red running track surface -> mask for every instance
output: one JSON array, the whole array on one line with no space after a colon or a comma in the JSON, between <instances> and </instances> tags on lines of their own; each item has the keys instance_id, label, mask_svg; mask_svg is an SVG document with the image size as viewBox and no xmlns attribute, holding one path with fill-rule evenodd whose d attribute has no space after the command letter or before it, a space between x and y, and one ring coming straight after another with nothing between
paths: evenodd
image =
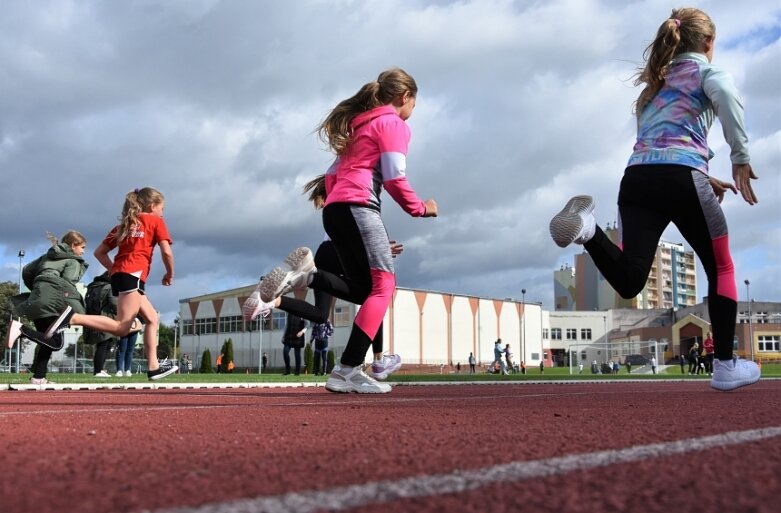
<instances>
[{"instance_id":1,"label":"red running track surface","mask_svg":"<svg viewBox=\"0 0 781 513\"><path fill-rule=\"evenodd\" d=\"M781 381L764 380L754 386L727 393L710 390L706 382L648 383L396 386L390 395L335 395L318 388L199 390L0 391L0 467L5 475L0 485L0 512L46 513L173 512L179 513L356 511L367 512L573 512L668 511L775 512L781 499Z\"/></svg>"}]
</instances>

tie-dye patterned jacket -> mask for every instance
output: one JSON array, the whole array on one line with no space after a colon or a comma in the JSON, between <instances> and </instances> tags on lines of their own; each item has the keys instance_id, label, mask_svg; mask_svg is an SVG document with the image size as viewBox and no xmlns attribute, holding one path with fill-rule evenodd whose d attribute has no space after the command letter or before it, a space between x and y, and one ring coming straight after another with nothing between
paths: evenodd
<instances>
[{"instance_id":1,"label":"tie-dye patterned jacket","mask_svg":"<svg viewBox=\"0 0 781 513\"><path fill-rule=\"evenodd\" d=\"M351 144L345 153L335 160L326 174L327 205L334 203L347 203L360 205L379 210L381 205L380 194L383 187L406 212L415 217L425 215L425 205L412 188L406 177L406 157L410 135L410 129L392 105L385 105L357 115L352 122L353 135Z\"/></svg>"},{"instance_id":2,"label":"tie-dye patterned jacket","mask_svg":"<svg viewBox=\"0 0 781 513\"><path fill-rule=\"evenodd\" d=\"M698 53L683 53L675 58L669 66L663 87L638 115L638 133L634 151L628 162L628 166L644 164L678 164L708 173L708 162L714 155L707 143L707 136L715 116L719 117L726 141L731 149L730 159L733 164L749 164L748 141L743 122L743 107L737 90L730 75L709 63L705 55Z\"/></svg>"}]
</instances>

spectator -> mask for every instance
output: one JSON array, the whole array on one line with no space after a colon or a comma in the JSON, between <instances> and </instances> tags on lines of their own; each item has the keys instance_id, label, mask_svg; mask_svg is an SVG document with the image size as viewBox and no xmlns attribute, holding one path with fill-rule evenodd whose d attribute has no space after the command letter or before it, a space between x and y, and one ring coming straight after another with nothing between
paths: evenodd
<instances>
[{"instance_id":1,"label":"spectator","mask_svg":"<svg viewBox=\"0 0 781 513\"><path fill-rule=\"evenodd\" d=\"M696 341L689 351L689 366L688 370L690 375L694 375L699 365L699 345Z\"/></svg>"},{"instance_id":2,"label":"spectator","mask_svg":"<svg viewBox=\"0 0 781 513\"><path fill-rule=\"evenodd\" d=\"M514 369L514 365L512 360L513 354L509 344L506 344L505 348L504 349L504 353L506 364L508 369L512 370Z\"/></svg>"},{"instance_id":3,"label":"spectator","mask_svg":"<svg viewBox=\"0 0 781 513\"><path fill-rule=\"evenodd\" d=\"M506 376L508 373L506 369L504 360L503 356L504 352L501 343L501 337L495 341L494 352L494 364L498 363L500 367L501 373Z\"/></svg>"},{"instance_id":4,"label":"spectator","mask_svg":"<svg viewBox=\"0 0 781 513\"><path fill-rule=\"evenodd\" d=\"M460 374L461 366L460 362L457 362L456 367L456 373L459 374Z\"/></svg>"},{"instance_id":5,"label":"spectator","mask_svg":"<svg viewBox=\"0 0 781 513\"><path fill-rule=\"evenodd\" d=\"M651 363L652 373L655 374L657 373L657 361L655 357L656 356L652 356L650 361Z\"/></svg>"},{"instance_id":6,"label":"spectator","mask_svg":"<svg viewBox=\"0 0 781 513\"><path fill-rule=\"evenodd\" d=\"M578 365L579 374L581 374L583 373L584 365L582 360L581 360Z\"/></svg>"},{"instance_id":7,"label":"spectator","mask_svg":"<svg viewBox=\"0 0 781 513\"><path fill-rule=\"evenodd\" d=\"M327 354L330 338L334 332L333 326L328 318L324 323L315 324L312 330L311 341L314 342L314 375L325 375L327 371Z\"/></svg>"},{"instance_id":8,"label":"spectator","mask_svg":"<svg viewBox=\"0 0 781 513\"><path fill-rule=\"evenodd\" d=\"M472 352L471 351L468 358L468 362L470 367L470 374L475 374L476 372L476 360Z\"/></svg>"},{"instance_id":9,"label":"spectator","mask_svg":"<svg viewBox=\"0 0 781 513\"><path fill-rule=\"evenodd\" d=\"M705 352L705 370L707 371L708 375L712 375L713 370L714 354L714 341L711 332L709 331L703 343L703 348Z\"/></svg>"},{"instance_id":10,"label":"spectator","mask_svg":"<svg viewBox=\"0 0 781 513\"><path fill-rule=\"evenodd\" d=\"M264 370L267 368L268 364L268 357L267 352L263 352L262 356L261 365L262 370Z\"/></svg>"},{"instance_id":11,"label":"spectator","mask_svg":"<svg viewBox=\"0 0 781 513\"><path fill-rule=\"evenodd\" d=\"M222 369L222 365L223 355L221 352L216 358L216 372L217 374L221 373Z\"/></svg>"},{"instance_id":12,"label":"spectator","mask_svg":"<svg viewBox=\"0 0 781 513\"><path fill-rule=\"evenodd\" d=\"M541 375L543 372L544 374L544 360L541 360L539 366Z\"/></svg>"},{"instance_id":13,"label":"spectator","mask_svg":"<svg viewBox=\"0 0 781 513\"><path fill-rule=\"evenodd\" d=\"M686 359L684 355L680 353L679 358L679 362L681 373L681 374L685 374Z\"/></svg>"},{"instance_id":14,"label":"spectator","mask_svg":"<svg viewBox=\"0 0 781 513\"><path fill-rule=\"evenodd\" d=\"M289 375L291 372L290 351L292 348L294 352L295 368L294 375L300 375L301 363L301 350L304 346L305 341L306 325L305 320L289 312L282 341L283 345L283 358L285 365L285 370L283 375Z\"/></svg>"},{"instance_id":15,"label":"spectator","mask_svg":"<svg viewBox=\"0 0 781 513\"><path fill-rule=\"evenodd\" d=\"M627 359L625 362L626 367L629 374L631 374L632 363L631 360Z\"/></svg>"}]
</instances>

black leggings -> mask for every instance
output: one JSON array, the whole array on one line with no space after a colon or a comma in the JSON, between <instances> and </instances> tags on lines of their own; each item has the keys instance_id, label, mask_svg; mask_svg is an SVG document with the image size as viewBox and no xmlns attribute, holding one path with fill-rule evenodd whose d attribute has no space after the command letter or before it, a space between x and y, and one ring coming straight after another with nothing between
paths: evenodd
<instances>
[{"instance_id":1,"label":"black leggings","mask_svg":"<svg viewBox=\"0 0 781 513\"><path fill-rule=\"evenodd\" d=\"M116 339L110 338L96 344L96 345L93 363L94 363L94 371L96 374L104 370L105 362L106 360L113 342Z\"/></svg>"},{"instance_id":2,"label":"black leggings","mask_svg":"<svg viewBox=\"0 0 781 513\"><path fill-rule=\"evenodd\" d=\"M314 299L314 305L305 301L286 296L281 296L279 309L318 324L324 323L329 318L333 296L327 290L313 289ZM332 275L343 276L343 269L334 245L332 241L328 240L322 242L316 251L314 259L318 273L324 271ZM383 330L382 325L372 341L372 349L374 353L383 353Z\"/></svg>"},{"instance_id":3,"label":"black leggings","mask_svg":"<svg viewBox=\"0 0 781 513\"><path fill-rule=\"evenodd\" d=\"M32 368L34 378L39 379L46 377L47 369L49 361L53 352L51 348L42 344L38 344ZM35 319L33 322L37 331L41 332L45 332L48 328L56 319L56 317ZM59 332L56 336L63 336Z\"/></svg>"},{"instance_id":4,"label":"black leggings","mask_svg":"<svg viewBox=\"0 0 781 513\"><path fill-rule=\"evenodd\" d=\"M732 260L729 252L727 227L723 213L706 175L696 170L679 165L644 165L628 167L621 182L618 200L622 247L617 247L598 226L594 237L584 245L602 275L621 296L628 299L636 296L645 286L661 235L670 222L674 223L700 259L708 280L708 308L714 339L716 359L725 360L732 358L737 306L737 288Z\"/></svg>"}]
</instances>

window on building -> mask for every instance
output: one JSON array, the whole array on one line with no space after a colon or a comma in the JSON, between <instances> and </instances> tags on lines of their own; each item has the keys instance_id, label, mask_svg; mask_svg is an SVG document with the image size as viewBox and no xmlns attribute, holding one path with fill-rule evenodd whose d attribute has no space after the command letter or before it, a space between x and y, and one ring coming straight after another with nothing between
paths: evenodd
<instances>
[{"instance_id":1,"label":"window on building","mask_svg":"<svg viewBox=\"0 0 781 513\"><path fill-rule=\"evenodd\" d=\"M261 329L266 331L271 330L272 322L271 316L261 317L263 316L257 316L254 320L250 322L245 324L247 331L257 331Z\"/></svg>"},{"instance_id":2,"label":"window on building","mask_svg":"<svg viewBox=\"0 0 781 513\"><path fill-rule=\"evenodd\" d=\"M580 336L581 340L592 340L592 330L589 328L584 328L586 329L581 329L581 333Z\"/></svg>"},{"instance_id":3,"label":"window on building","mask_svg":"<svg viewBox=\"0 0 781 513\"><path fill-rule=\"evenodd\" d=\"M194 335L193 322L192 320L183 320L182 323L182 335Z\"/></svg>"},{"instance_id":4,"label":"window on building","mask_svg":"<svg viewBox=\"0 0 781 513\"><path fill-rule=\"evenodd\" d=\"M351 307L347 305L341 306L336 306L334 312L333 326L337 327L341 327L348 326L352 323L351 314Z\"/></svg>"},{"instance_id":5,"label":"window on building","mask_svg":"<svg viewBox=\"0 0 781 513\"><path fill-rule=\"evenodd\" d=\"M548 328L543 328L543 334L542 332L543 339L548 340L549 338L549 332Z\"/></svg>"},{"instance_id":6,"label":"window on building","mask_svg":"<svg viewBox=\"0 0 781 513\"><path fill-rule=\"evenodd\" d=\"M552 328L551 331L551 340L561 340L562 338L562 333L561 328Z\"/></svg>"},{"instance_id":7,"label":"window on building","mask_svg":"<svg viewBox=\"0 0 781 513\"><path fill-rule=\"evenodd\" d=\"M216 333L217 319L213 317L209 318L205 318L195 319L195 334L209 334Z\"/></svg>"},{"instance_id":8,"label":"window on building","mask_svg":"<svg viewBox=\"0 0 781 513\"><path fill-rule=\"evenodd\" d=\"M285 329L287 317L287 313L283 311L279 311L275 309L272 313L271 326L271 330L281 330Z\"/></svg>"},{"instance_id":9,"label":"window on building","mask_svg":"<svg viewBox=\"0 0 781 513\"><path fill-rule=\"evenodd\" d=\"M781 351L781 335L762 335L758 337L758 352L777 352Z\"/></svg>"},{"instance_id":10,"label":"window on building","mask_svg":"<svg viewBox=\"0 0 781 513\"><path fill-rule=\"evenodd\" d=\"M577 329L575 328L567 328L566 331L566 340L577 340Z\"/></svg>"},{"instance_id":11,"label":"window on building","mask_svg":"<svg viewBox=\"0 0 781 513\"><path fill-rule=\"evenodd\" d=\"M219 322L220 328L220 333L228 333L241 332L243 329L243 318L240 316L228 316L224 317L221 317Z\"/></svg>"}]
</instances>

